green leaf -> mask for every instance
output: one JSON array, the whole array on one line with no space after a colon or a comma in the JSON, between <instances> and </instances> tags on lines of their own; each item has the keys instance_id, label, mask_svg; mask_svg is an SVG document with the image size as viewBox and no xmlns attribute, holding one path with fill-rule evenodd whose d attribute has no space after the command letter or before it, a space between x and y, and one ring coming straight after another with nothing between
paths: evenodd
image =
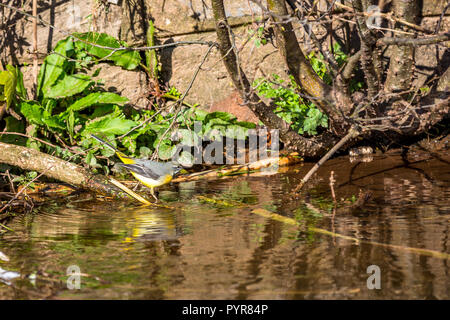
<instances>
[{"instance_id":1,"label":"green leaf","mask_svg":"<svg viewBox=\"0 0 450 320\"><path fill-rule=\"evenodd\" d=\"M184 129L179 129L177 130L179 141L179 142L181 145L192 146L196 145L198 142L199 138L196 133L192 130Z\"/></svg>"},{"instance_id":2,"label":"green leaf","mask_svg":"<svg viewBox=\"0 0 450 320\"><path fill-rule=\"evenodd\" d=\"M20 98L24 100L28 100L27 91L24 85L23 79L23 75L21 71L17 66L16 68L17 82L16 87L16 91Z\"/></svg>"},{"instance_id":3,"label":"green leaf","mask_svg":"<svg viewBox=\"0 0 450 320\"><path fill-rule=\"evenodd\" d=\"M90 76L82 74L76 74L74 75L65 75L57 84L50 88L45 96L48 98L63 98L72 96L81 92L87 88L92 82Z\"/></svg>"},{"instance_id":4,"label":"green leaf","mask_svg":"<svg viewBox=\"0 0 450 320\"><path fill-rule=\"evenodd\" d=\"M236 117L230 113L217 111L218 112L212 112L208 114L205 118L205 123L209 122L214 119L219 119L225 121L223 122L228 122L232 121L236 119Z\"/></svg>"},{"instance_id":5,"label":"green leaf","mask_svg":"<svg viewBox=\"0 0 450 320\"><path fill-rule=\"evenodd\" d=\"M6 123L6 132L9 132L24 133L24 124L20 121L11 116L9 116L3 119ZM6 143L14 144L18 145L22 145L22 146L26 144L27 138L21 136L15 135L1 135L0 133L0 141Z\"/></svg>"},{"instance_id":6,"label":"green leaf","mask_svg":"<svg viewBox=\"0 0 450 320\"><path fill-rule=\"evenodd\" d=\"M26 147L34 149L38 151L40 151L40 146L41 148L42 143L34 139L30 138L26 140ZM37 125L32 124L27 126L27 134L32 137L36 137L37 135Z\"/></svg>"},{"instance_id":7,"label":"green leaf","mask_svg":"<svg viewBox=\"0 0 450 320\"><path fill-rule=\"evenodd\" d=\"M240 126L234 125L230 125L232 126L228 126L226 130L226 136L230 138L242 140L245 140L248 135L248 129L245 128Z\"/></svg>"},{"instance_id":8,"label":"green leaf","mask_svg":"<svg viewBox=\"0 0 450 320\"><path fill-rule=\"evenodd\" d=\"M47 127L60 129L64 130L67 127L56 117L50 115L48 111L44 110L42 106L33 102L22 102L20 105L20 110L21 112L27 120L29 122L33 124L40 125L46 125Z\"/></svg>"},{"instance_id":9,"label":"green leaf","mask_svg":"<svg viewBox=\"0 0 450 320\"><path fill-rule=\"evenodd\" d=\"M16 69L10 65L7 65L7 70L1 72L0 75L0 85L4 85L4 95L7 103L6 108L9 108L12 103L13 102L15 97L16 91L17 78Z\"/></svg>"},{"instance_id":10,"label":"green leaf","mask_svg":"<svg viewBox=\"0 0 450 320\"><path fill-rule=\"evenodd\" d=\"M87 135L91 133L97 134L110 135L114 134L115 135L121 135L126 133L132 128L138 124L135 121L129 120L119 117L115 117L112 115L108 115L101 118L98 118L88 123L83 131L83 135Z\"/></svg>"},{"instance_id":11,"label":"green leaf","mask_svg":"<svg viewBox=\"0 0 450 320\"><path fill-rule=\"evenodd\" d=\"M69 53L73 52L73 42L71 36L58 42L54 50L57 54L52 54L46 57L43 64L40 69L38 76L37 84L37 88L38 96L41 97L46 94L49 88L59 79L62 74L66 72L68 67L67 60L64 56L68 56Z\"/></svg>"},{"instance_id":12,"label":"green leaf","mask_svg":"<svg viewBox=\"0 0 450 320\"><path fill-rule=\"evenodd\" d=\"M44 111L43 107L38 104L31 102L22 102L20 105L20 111L24 116L27 120L28 122L33 123L39 125L44 125L43 117L43 111Z\"/></svg>"},{"instance_id":13,"label":"green leaf","mask_svg":"<svg viewBox=\"0 0 450 320\"><path fill-rule=\"evenodd\" d=\"M128 150L130 154L134 154L136 150L136 140L134 137L130 136L126 136L122 141L122 143Z\"/></svg>"},{"instance_id":14,"label":"green leaf","mask_svg":"<svg viewBox=\"0 0 450 320\"><path fill-rule=\"evenodd\" d=\"M88 95L78 100L74 103L68 107L68 110L76 111L80 111L92 105L97 104L115 104L122 105L128 101L128 99L117 94L109 92L96 92Z\"/></svg>"},{"instance_id":15,"label":"green leaf","mask_svg":"<svg viewBox=\"0 0 450 320\"><path fill-rule=\"evenodd\" d=\"M241 121L236 121L235 124L241 127L249 129L253 129L256 128L256 124L251 122Z\"/></svg>"},{"instance_id":16,"label":"green leaf","mask_svg":"<svg viewBox=\"0 0 450 320\"><path fill-rule=\"evenodd\" d=\"M86 32L88 33L74 33L74 36L85 41L76 40L76 46L80 49L84 49L90 54L95 56L101 59L105 58L108 60L112 61L117 65L129 70L132 70L138 67L141 61L140 55L138 51L131 51L123 50L117 51L111 54L112 50L99 47L94 45L97 45L112 48L126 47L126 44L104 33Z\"/></svg>"},{"instance_id":17,"label":"green leaf","mask_svg":"<svg viewBox=\"0 0 450 320\"><path fill-rule=\"evenodd\" d=\"M96 167L97 163L97 161L91 150L87 155L85 159L85 161L89 166Z\"/></svg>"},{"instance_id":18,"label":"green leaf","mask_svg":"<svg viewBox=\"0 0 450 320\"><path fill-rule=\"evenodd\" d=\"M194 110L195 114L195 120L201 121L205 120L205 119L208 114L208 112L204 110L198 108Z\"/></svg>"},{"instance_id":19,"label":"green leaf","mask_svg":"<svg viewBox=\"0 0 450 320\"><path fill-rule=\"evenodd\" d=\"M140 156L140 158L148 158L152 155L152 151L148 147L142 146L141 146L139 150Z\"/></svg>"},{"instance_id":20,"label":"green leaf","mask_svg":"<svg viewBox=\"0 0 450 320\"><path fill-rule=\"evenodd\" d=\"M73 137L74 133L75 118L74 113L71 109L69 112L69 115L67 119L67 128L70 136Z\"/></svg>"},{"instance_id":21,"label":"green leaf","mask_svg":"<svg viewBox=\"0 0 450 320\"><path fill-rule=\"evenodd\" d=\"M163 140L159 146L158 153L158 157L163 160L167 160L172 158L176 151L176 146L172 145L170 140Z\"/></svg>"}]
</instances>

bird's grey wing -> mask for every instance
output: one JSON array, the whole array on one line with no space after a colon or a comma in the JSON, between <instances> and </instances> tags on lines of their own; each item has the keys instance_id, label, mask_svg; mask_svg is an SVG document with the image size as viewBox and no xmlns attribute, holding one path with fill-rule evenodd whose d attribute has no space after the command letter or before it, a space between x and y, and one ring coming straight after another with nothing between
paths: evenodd
<instances>
[{"instance_id":1,"label":"bird's grey wing","mask_svg":"<svg viewBox=\"0 0 450 320\"><path fill-rule=\"evenodd\" d=\"M150 160L141 160L140 158L138 162L137 160L137 164L141 165L151 170L160 176L164 176L168 174L173 174L173 169L171 164L169 163L152 161Z\"/></svg>"},{"instance_id":2,"label":"bird's grey wing","mask_svg":"<svg viewBox=\"0 0 450 320\"><path fill-rule=\"evenodd\" d=\"M119 164L127 169L134 172L142 176L148 177L154 180L158 180L161 176L150 168L146 166L139 164Z\"/></svg>"}]
</instances>

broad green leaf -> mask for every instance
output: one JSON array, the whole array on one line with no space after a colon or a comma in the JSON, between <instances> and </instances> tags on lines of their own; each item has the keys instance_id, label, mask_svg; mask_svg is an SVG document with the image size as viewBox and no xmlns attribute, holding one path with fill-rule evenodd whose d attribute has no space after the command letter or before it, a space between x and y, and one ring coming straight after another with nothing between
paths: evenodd
<instances>
[{"instance_id":1,"label":"broad green leaf","mask_svg":"<svg viewBox=\"0 0 450 320\"><path fill-rule=\"evenodd\" d=\"M194 111L195 113L195 120L197 120L201 121L205 120L205 119L208 114L208 112L204 110L198 108Z\"/></svg>"},{"instance_id":2,"label":"broad green leaf","mask_svg":"<svg viewBox=\"0 0 450 320\"><path fill-rule=\"evenodd\" d=\"M23 79L23 75L21 71L17 66L16 68L17 82L16 87L16 91L20 98L24 100L27 100L28 98L27 91L24 85Z\"/></svg>"},{"instance_id":3,"label":"broad green leaf","mask_svg":"<svg viewBox=\"0 0 450 320\"><path fill-rule=\"evenodd\" d=\"M18 120L11 116L7 116L9 117L4 118L5 124L6 122L6 127L5 131L8 132L24 133L24 126L23 122ZM27 138L17 135L1 135L1 132L0 134L0 141L6 143L14 144L19 145L25 145Z\"/></svg>"},{"instance_id":4,"label":"broad green leaf","mask_svg":"<svg viewBox=\"0 0 450 320\"><path fill-rule=\"evenodd\" d=\"M93 119L104 116L110 113L114 110L114 105L108 104L102 104L97 106L96 106L93 112L89 117L89 119Z\"/></svg>"},{"instance_id":5,"label":"broad green leaf","mask_svg":"<svg viewBox=\"0 0 450 320\"><path fill-rule=\"evenodd\" d=\"M42 143L34 139L30 138L26 140L26 147L36 149L34 150L40 151L40 146L41 148ZM32 125L28 125L26 130L28 135L32 137L36 137L38 132L38 126L34 124L30 124Z\"/></svg>"},{"instance_id":6,"label":"broad green leaf","mask_svg":"<svg viewBox=\"0 0 450 320\"><path fill-rule=\"evenodd\" d=\"M46 115L46 112L44 112L44 122L47 127L56 129L65 130L66 128L66 127L62 121L56 116L54 116Z\"/></svg>"},{"instance_id":7,"label":"broad green leaf","mask_svg":"<svg viewBox=\"0 0 450 320\"><path fill-rule=\"evenodd\" d=\"M95 167L97 163L97 161L91 150L89 153L88 151L87 157L86 155L85 162L90 166L91 166Z\"/></svg>"},{"instance_id":8,"label":"broad green leaf","mask_svg":"<svg viewBox=\"0 0 450 320\"><path fill-rule=\"evenodd\" d=\"M150 148L143 146L141 146L139 150L140 158L149 158L152 154L152 152Z\"/></svg>"},{"instance_id":9,"label":"broad green leaf","mask_svg":"<svg viewBox=\"0 0 450 320\"><path fill-rule=\"evenodd\" d=\"M33 123L39 125L44 125L43 107L38 104L31 102L22 102L20 105L20 111L24 116L28 122Z\"/></svg>"},{"instance_id":10,"label":"broad green leaf","mask_svg":"<svg viewBox=\"0 0 450 320\"><path fill-rule=\"evenodd\" d=\"M14 100L16 92L17 77L16 70L15 68L9 65L7 65L7 70L1 72L0 75L0 85L4 85L4 94L7 105L6 106L8 109Z\"/></svg>"},{"instance_id":11,"label":"broad green leaf","mask_svg":"<svg viewBox=\"0 0 450 320\"><path fill-rule=\"evenodd\" d=\"M43 94L48 98L63 98L72 96L81 92L87 88L92 82L90 76L83 74L75 74L73 75L66 75L59 81L53 87L49 88L48 92Z\"/></svg>"},{"instance_id":12,"label":"broad green leaf","mask_svg":"<svg viewBox=\"0 0 450 320\"><path fill-rule=\"evenodd\" d=\"M220 132L225 133L226 129L227 126L231 125L231 123L220 118L212 118L211 120L207 122L203 129L204 135L213 129L218 129Z\"/></svg>"},{"instance_id":13,"label":"broad green leaf","mask_svg":"<svg viewBox=\"0 0 450 320\"><path fill-rule=\"evenodd\" d=\"M136 139L135 139L131 136L127 136L122 140L122 144L127 148L129 153L132 154L134 154L136 150Z\"/></svg>"},{"instance_id":14,"label":"broad green leaf","mask_svg":"<svg viewBox=\"0 0 450 320\"><path fill-rule=\"evenodd\" d=\"M230 125L232 126L228 126L226 130L226 136L230 138L242 140L245 140L248 135L248 129L240 126L234 125Z\"/></svg>"},{"instance_id":15,"label":"broad green leaf","mask_svg":"<svg viewBox=\"0 0 450 320\"><path fill-rule=\"evenodd\" d=\"M211 121L212 120L220 119L221 120L225 122L229 122L235 120L236 118L235 116L230 113L217 111L218 112L212 112L207 115L204 120L206 123Z\"/></svg>"},{"instance_id":16,"label":"broad green leaf","mask_svg":"<svg viewBox=\"0 0 450 320\"><path fill-rule=\"evenodd\" d=\"M74 133L75 118L74 113L71 109L69 112L69 114L67 120L67 128L70 136L73 137Z\"/></svg>"},{"instance_id":17,"label":"broad green leaf","mask_svg":"<svg viewBox=\"0 0 450 320\"><path fill-rule=\"evenodd\" d=\"M128 101L128 99L117 94L109 92L96 92L88 95L76 101L76 102L69 106L68 110L76 111L80 111L92 105L97 104L115 104L122 105Z\"/></svg>"},{"instance_id":18,"label":"broad green leaf","mask_svg":"<svg viewBox=\"0 0 450 320\"><path fill-rule=\"evenodd\" d=\"M88 123L83 131L83 135L87 135L91 133L97 134L112 135L112 134L117 135L121 135L126 133L132 128L138 124L134 121L116 117L111 116L113 115L108 115L102 118L98 118Z\"/></svg>"},{"instance_id":19,"label":"broad green leaf","mask_svg":"<svg viewBox=\"0 0 450 320\"><path fill-rule=\"evenodd\" d=\"M158 151L158 157L162 160L167 160L172 158L176 151L176 146L172 145L171 144L170 140L165 140L160 143Z\"/></svg>"},{"instance_id":20,"label":"broad green leaf","mask_svg":"<svg viewBox=\"0 0 450 320\"><path fill-rule=\"evenodd\" d=\"M251 122L243 121L236 121L235 124L241 127L249 129L253 129L256 128L256 124Z\"/></svg>"},{"instance_id":21,"label":"broad green leaf","mask_svg":"<svg viewBox=\"0 0 450 320\"><path fill-rule=\"evenodd\" d=\"M127 46L124 42L121 42L115 38L103 33L88 32L86 33L74 33L75 37L82 40L76 40L76 46L80 49L84 49L90 54L95 56L101 59L105 58L110 61L112 61L117 65L129 70L132 70L138 67L141 61L140 55L138 51L124 50L117 51L111 54L112 50L100 47L100 46L112 48L118 48Z\"/></svg>"},{"instance_id":22,"label":"broad green leaf","mask_svg":"<svg viewBox=\"0 0 450 320\"><path fill-rule=\"evenodd\" d=\"M67 127L55 116L51 116L48 111L44 110L44 108L40 105L30 101L31 102L22 102L20 105L20 110L28 122L38 125L45 125L51 128L62 129L63 131Z\"/></svg>"},{"instance_id":23,"label":"broad green leaf","mask_svg":"<svg viewBox=\"0 0 450 320\"><path fill-rule=\"evenodd\" d=\"M38 76L37 84L37 88L38 96L41 97L46 94L48 90L62 75L66 71L67 67L67 59L64 57L69 55L73 50L73 41L71 37L69 37L58 42L54 50L57 54L52 54L46 57L43 64L40 69Z\"/></svg>"}]
</instances>

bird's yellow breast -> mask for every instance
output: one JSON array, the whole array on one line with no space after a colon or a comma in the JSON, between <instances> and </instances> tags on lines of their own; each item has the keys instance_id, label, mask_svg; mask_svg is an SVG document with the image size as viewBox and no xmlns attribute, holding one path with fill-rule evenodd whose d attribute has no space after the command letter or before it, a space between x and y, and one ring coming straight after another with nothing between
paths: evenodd
<instances>
[{"instance_id":1,"label":"bird's yellow breast","mask_svg":"<svg viewBox=\"0 0 450 320\"><path fill-rule=\"evenodd\" d=\"M164 176L162 176L157 180L152 179L148 177L145 177L134 172L131 172L135 178L141 182L146 186L150 188L152 188L156 187L169 183L172 179L173 178L172 175L168 174Z\"/></svg>"}]
</instances>

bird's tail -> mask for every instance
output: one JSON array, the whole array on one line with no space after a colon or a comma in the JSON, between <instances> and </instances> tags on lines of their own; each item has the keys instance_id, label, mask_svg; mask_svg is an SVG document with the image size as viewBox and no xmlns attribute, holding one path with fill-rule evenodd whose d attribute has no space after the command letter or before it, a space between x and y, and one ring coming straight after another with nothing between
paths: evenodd
<instances>
[{"instance_id":1,"label":"bird's tail","mask_svg":"<svg viewBox=\"0 0 450 320\"><path fill-rule=\"evenodd\" d=\"M92 137L102 144L106 146L112 150L116 152L118 152L118 150L113 146L107 142L101 139L93 134L91 134Z\"/></svg>"},{"instance_id":2,"label":"bird's tail","mask_svg":"<svg viewBox=\"0 0 450 320\"><path fill-rule=\"evenodd\" d=\"M110 149L114 151L117 155L123 162L128 164L133 163L134 163L134 160L121 152L119 150L109 143L101 139L93 134L91 134L92 137L102 144L106 146Z\"/></svg>"}]
</instances>

